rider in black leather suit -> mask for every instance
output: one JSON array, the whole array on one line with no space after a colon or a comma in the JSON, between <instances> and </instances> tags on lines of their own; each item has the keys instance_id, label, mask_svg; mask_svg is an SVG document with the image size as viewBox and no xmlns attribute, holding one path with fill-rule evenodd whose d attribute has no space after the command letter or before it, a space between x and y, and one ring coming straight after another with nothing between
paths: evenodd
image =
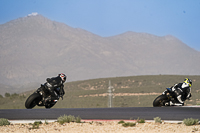
<instances>
[{"instance_id":1,"label":"rider in black leather suit","mask_svg":"<svg viewBox=\"0 0 200 133\"><path fill-rule=\"evenodd\" d=\"M63 85L66 80L66 75L62 73L60 75L59 73L57 77L47 78L46 81L48 82L44 83L45 89L44 99L45 98L44 102L45 100L44 104L48 104L46 103L49 102L53 100L57 100L60 98L58 97L63 97L63 96L65 93L64 89L64 85Z\"/></svg>"}]
</instances>

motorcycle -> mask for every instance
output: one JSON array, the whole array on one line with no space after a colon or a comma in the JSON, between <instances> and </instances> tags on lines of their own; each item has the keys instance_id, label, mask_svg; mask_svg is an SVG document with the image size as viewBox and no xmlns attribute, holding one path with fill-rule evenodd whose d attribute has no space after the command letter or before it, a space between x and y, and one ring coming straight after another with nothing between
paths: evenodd
<instances>
[{"instance_id":1,"label":"motorcycle","mask_svg":"<svg viewBox=\"0 0 200 133\"><path fill-rule=\"evenodd\" d=\"M153 107L169 106L171 106L170 104L170 100L172 103L176 103L175 93L170 89L172 88L166 88L166 93L159 96L153 101Z\"/></svg>"},{"instance_id":2,"label":"motorcycle","mask_svg":"<svg viewBox=\"0 0 200 133\"><path fill-rule=\"evenodd\" d=\"M54 106L57 102L58 100L53 100L49 101L45 104L44 105L45 101L44 102L45 98L44 95L47 95L48 93L46 90L45 86L43 85L42 84L40 88L39 88L32 94L28 97L25 103L25 107L28 109L32 109L33 108L37 105L38 106L46 106L44 107L48 109ZM58 99L61 97L56 93L56 90L55 93L56 94L58 95ZM51 95L46 96L49 97L51 97Z\"/></svg>"}]
</instances>

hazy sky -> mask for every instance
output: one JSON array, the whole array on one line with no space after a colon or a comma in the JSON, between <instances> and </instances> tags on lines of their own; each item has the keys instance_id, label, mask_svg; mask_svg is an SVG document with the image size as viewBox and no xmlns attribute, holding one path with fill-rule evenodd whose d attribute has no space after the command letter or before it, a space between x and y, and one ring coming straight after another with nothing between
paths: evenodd
<instances>
[{"instance_id":1,"label":"hazy sky","mask_svg":"<svg viewBox=\"0 0 200 133\"><path fill-rule=\"evenodd\" d=\"M153 34L159 36L172 35L176 37L189 46L199 51L200 51L200 0L0 0L0 25L12 20L16 19L20 17L24 17L33 12L36 12L50 19L55 21L62 22L72 27L77 28L81 28L103 37L118 35L127 31L139 32L143 32Z\"/></svg>"}]
</instances>

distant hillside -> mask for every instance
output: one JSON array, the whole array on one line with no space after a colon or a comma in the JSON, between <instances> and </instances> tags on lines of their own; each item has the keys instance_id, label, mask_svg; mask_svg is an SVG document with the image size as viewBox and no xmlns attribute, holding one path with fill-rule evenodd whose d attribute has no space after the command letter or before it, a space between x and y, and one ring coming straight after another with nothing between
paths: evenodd
<instances>
[{"instance_id":1,"label":"distant hillside","mask_svg":"<svg viewBox=\"0 0 200 133\"><path fill-rule=\"evenodd\" d=\"M200 75L199 67L200 69L200 52L194 50L173 36L169 35L161 37L145 33L127 32L116 36L108 37L102 37L78 28L73 28L65 24L49 20L41 15L34 16L29 16L17 19L0 25L0 63L1 67L0 72L0 84L4 84L2 86L11 86L15 92L22 92L22 89L32 88L23 86L31 84L39 85L44 82L47 77L57 76L56 75L62 72L68 75L68 81L74 81L98 78L143 75L171 74L176 75ZM0 90L6 89L5 87L1 87Z\"/></svg>"},{"instance_id":2,"label":"distant hillside","mask_svg":"<svg viewBox=\"0 0 200 133\"><path fill-rule=\"evenodd\" d=\"M170 87L176 83L183 82L184 78L188 77L188 78L192 79L193 83L192 88L192 97L190 101L186 101L185 105L200 105L200 76L173 75L149 75L147 76L131 76L127 77L105 78L95 79L80 81L69 82L64 85L65 93L63 100L60 99L58 103L56 104L54 108L97 108L108 107L108 93L109 81L113 87L112 91L113 95L112 100L112 107L152 107L153 100L165 90L165 88ZM11 95L10 97L2 98L0 96L0 109L21 109L25 108L24 104L29 95L33 93L37 89L32 89L34 90L28 92L24 92L18 95Z\"/></svg>"}]
</instances>

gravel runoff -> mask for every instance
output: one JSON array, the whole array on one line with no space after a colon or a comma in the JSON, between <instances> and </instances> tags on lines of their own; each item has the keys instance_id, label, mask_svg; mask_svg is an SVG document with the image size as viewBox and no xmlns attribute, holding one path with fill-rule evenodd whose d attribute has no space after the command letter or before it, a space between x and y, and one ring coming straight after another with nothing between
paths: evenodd
<instances>
[{"instance_id":1,"label":"gravel runoff","mask_svg":"<svg viewBox=\"0 0 200 133\"><path fill-rule=\"evenodd\" d=\"M196 133L200 133L200 125L187 126L179 123L183 121L164 121L160 124L161 123L156 123L152 120L150 121L146 120L145 123L137 123L136 126L132 127L123 127L122 124L118 124L119 120L81 120L85 123L72 123L74 122L69 123L65 123L62 125L55 121L58 121L56 120L9 120L11 123L11 125L5 126L0 126L0 132L3 133L12 133L10 132L19 133L131 133L135 132L144 133L173 133L171 132L180 133L191 133L195 132ZM43 124L40 125L38 129L32 129L32 125L29 123L33 123L36 121L41 121ZM126 122L135 122L135 120L123 120ZM46 125L45 122L49 122Z\"/></svg>"}]
</instances>

